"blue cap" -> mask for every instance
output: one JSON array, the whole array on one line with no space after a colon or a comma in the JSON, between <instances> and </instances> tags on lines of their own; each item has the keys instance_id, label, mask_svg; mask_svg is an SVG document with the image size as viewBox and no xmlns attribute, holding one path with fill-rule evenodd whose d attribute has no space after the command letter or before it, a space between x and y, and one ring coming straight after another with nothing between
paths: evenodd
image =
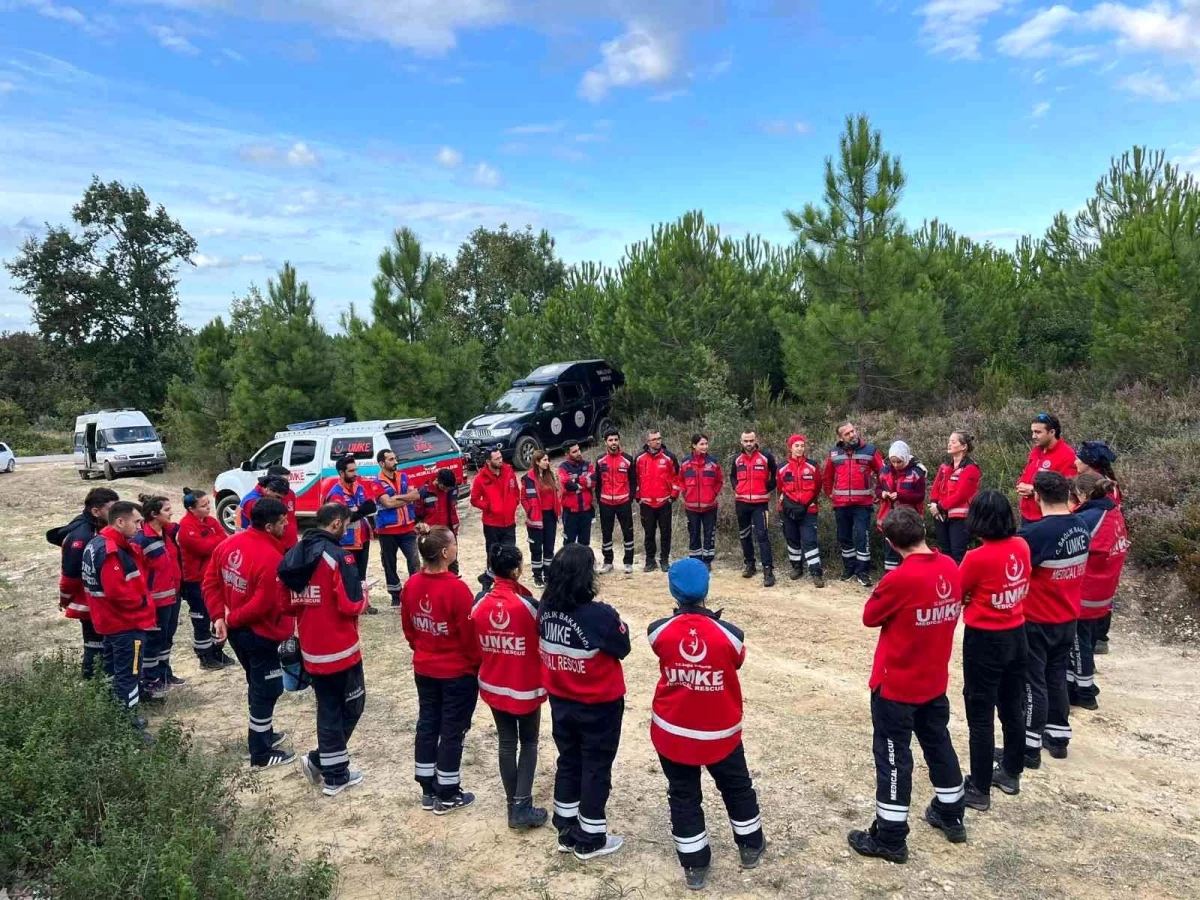
<instances>
[{"instance_id":1,"label":"blue cap","mask_svg":"<svg viewBox=\"0 0 1200 900\"><path fill-rule=\"evenodd\" d=\"M706 566L699 559L687 558L676 562L669 568L668 579L670 593L681 607L700 603L706 599L709 587L710 575Z\"/></svg>"}]
</instances>

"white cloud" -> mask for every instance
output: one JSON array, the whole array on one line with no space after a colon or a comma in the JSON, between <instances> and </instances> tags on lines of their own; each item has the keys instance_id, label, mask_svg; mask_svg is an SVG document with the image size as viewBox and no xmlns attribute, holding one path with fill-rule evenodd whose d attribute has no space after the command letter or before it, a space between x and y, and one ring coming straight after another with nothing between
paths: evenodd
<instances>
[{"instance_id":1,"label":"white cloud","mask_svg":"<svg viewBox=\"0 0 1200 900\"><path fill-rule=\"evenodd\" d=\"M222 54L227 58L236 62L241 62L245 61L245 57L241 53L229 48L222 48Z\"/></svg>"},{"instance_id":2,"label":"white cloud","mask_svg":"<svg viewBox=\"0 0 1200 900\"><path fill-rule=\"evenodd\" d=\"M775 136L796 135L805 135L811 133L812 127L809 123L802 121L792 121L780 119L763 121L757 124L758 130L766 134Z\"/></svg>"},{"instance_id":3,"label":"white cloud","mask_svg":"<svg viewBox=\"0 0 1200 900\"><path fill-rule=\"evenodd\" d=\"M460 152L448 146L443 146L438 152L436 156L436 161L442 168L454 168L461 164L463 157Z\"/></svg>"},{"instance_id":4,"label":"white cloud","mask_svg":"<svg viewBox=\"0 0 1200 900\"><path fill-rule=\"evenodd\" d=\"M287 153L287 161L290 166L301 168L309 168L318 166L320 162L316 154L303 142L296 142L289 149Z\"/></svg>"},{"instance_id":5,"label":"white cloud","mask_svg":"<svg viewBox=\"0 0 1200 900\"><path fill-rule=\"evenodd\" d=\"M580 95L591 102L600 102L614 88L665 83L675 74L680 60L680 51L677 37L664 33L655 35L648 27L632 22L626 32L614 40L603 43L600 48L602 61L584 74L579 87Z\"/></svg>"},{"instance_id":6,"label":"white cloud","mask_svg":"<svg viewBox=\"0 0 1200 900\"><path fill-rule=\"evenodd\" d=\"M978 58L982 29L990 17L1010 4L1013 0L931 0L916 10L916 14L923 18L921 33L933 52L947 55L955 59L969 59Z\"/></svg>"},{"instance_id":7,"label":"white cloud","mask_svg":"<svg viewBox=\"0 0 1200 900\"><path fill-rule=\"evenodd\" d=\"M1079 15L1067 6L1059 4L1040 11L1017 28L1001 37L997 42L997 47L1002 54L1018 57L1044 57L1056 54L1061 49L1051 40L1069 26Z\"/></svg>"},{"instance_id":8,"label":"white cloud","mask_svg":"<svg viewBox=\"0 0 1200 900\"><path fill-rule=\"evenodd\" d=\"M1119 86L1128 93L1157 102L1172 102L1180 99L1179 93L1168 86L1161 76L1147 71L1131 74L1120 80Z\"/></svg>"},{"instance_id":9,"label":"white cloud","mask_svg":"<svg viewBox=\"0 0 1200 900\"><path fill-rule=\"evenodd\" d=\"M690 94L690 90L683 88L679 88L656 93L649 98L651 102L660 103L666 103L679 98Z\"/></svg>"},{"instance_id":10,"label":"white cloud","mask_svg":"<svg viewBox=\"0 0 1200 900\"><path fill-rule=\"evenodd\" d=\"M197 269L221 269L230 268L241 265L261 265L266 261L261 254L246 254L232 257L197 253L192 256L192 261Z\"/></svg>"},{"instance_id":11,"label":"white cloud","mask_svg":"<svg viewBox=\"0 0 1200 900\"><path fill-rule=\"evenodd\" d=\"M1032 113L1032 118L1042 118L1047 114L1051 107L1051 103L1046 101L1037 103L1033 108Z\"/></svg>"},{"instance_id":12,"label":"white cloud","mask_svg":"<svg viewBox=\"0 0 1200 900\"><path fill-rule=\"evenodd\" d=\"M1075 67L1097 61L1102 58L1103 54L1099 48L1091 46L1083 46L1064 51L1061 59L1062 65L1069 67Z\"/></svg>"},{"instance_id":13,"label":"white cloud","mask_svg":"<svg viewBox=\"0 0 1200 900\"><path fill-rule=\"evenodd\" d=\"M17 88L14 82L6 80L0 80L0 94L12 92Z\"/></svg>"},{"instance_id":14,"label":"white cloud","mask_svg":"<svg viewBox=\"0 0 1200 900\"><path fill-rule=\"evenodd\" d=\"M580 143L588 144L591 143L602 143L608 141L608 133L601 131L596 132L580 133L575 136L575 142Z\"/></svg>"},{"instance_id":15,"label":"white cloud","mask_svg":"<svg viewBox=\"0 0 1200 900\"><path fill-rule=\"evenodd\" d=\"M558 133L562 131L566 124L564 120L559 120L554 122L526 124L510 127L505 129L505 133L511 135L522 135L549 134Z\"/></svg>"},{"instance_id":16,"label":"white cloud","mask_svg":"<svg viewBox=\"0 0 1200 900\"><path fill-rule=\"evenodd\" d=\"M197 55L200 51L193 43L175 29L164 25L150 25L147 30L155 37L161 46L174 52L186 55Z\"/></svg>"},{"instance_id":17,"label":"white cloud","mask_svg":"<svg viewBox=\"0 0 1200 900\"><path fill-rule=\"evenodd\" d=\"M1195 0L1182 0L1176 12L1172 3L1156 0L1141 8L1134 8L1122 3L1104 2L1084 14L1087 26L1095 30L1110 31L1116 33L1118 46L1124 49L1154 52L1200 66L1200 4Z\"/></svg>"},{"instance_id":18,"label":"white cloud","mask_svg":"<svg viewBox=\"0 0 1200 900\"><path fill-rule=\"evenodd\" d=\"M44 17L87 29L90 25L87 16L75 7L58 5L50 0L16 0L8 5L19 9L28 9Z\"/></svg>"},{"instance_id":19,"label":"white cloud","mask_svg":"<svg viewBox=\"0 0 1200 900\"><path fill-rule=\"evenodd\" d=\"M481 161L474 170L473 177L476 184L483 187L490 188L496 188L500 183L501 179L499 171L494 167Z\"/></svg>"}]
</instances>

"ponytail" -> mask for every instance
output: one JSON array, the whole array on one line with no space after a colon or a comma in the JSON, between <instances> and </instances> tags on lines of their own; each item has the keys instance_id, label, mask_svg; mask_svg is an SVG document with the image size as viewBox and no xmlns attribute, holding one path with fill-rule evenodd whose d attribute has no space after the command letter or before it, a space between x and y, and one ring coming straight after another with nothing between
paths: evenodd
<instances>
[{"instance_id":1,"label":"ponytail","mask_svg":"<svg viewBox=\"0 0 1200 900\"><path fill-rule=\"evenodd\" d=\"M159 495L139 494L137 499L141 505L141 511L144 519L148 521L160 514L165 504L170 501L167 497Z\"/></svg>"},{"instance_id":2,"label":"ponytail","mask_svg":"<svg viewBox=\"0 0 1200 900\"><path fill-rule=\"evenodd\" d=\"M1116 485L1115 481L1095 472L1086 472L1081 474L1075 479L1074 486L1076 494L1086 500L1095 500L1102 499L1111 495Z\"/></svg>"},{"instance_id":3,"label":"ponytail","mask_svg":"<svg viewBox=\"0 0 1200 900\"><path fill-rule=\"evenodd\" d=\"M192 510L198 503L202 499L207 496L206 492L199 490L195 490L185 486L183 489L183 505L185 510Z\"/></svg>"},{"instance_id":4,"label":"ponytail","mask_svg":"<svg viewBox=\"0 0 1200 900\"><path fill-rule=\"evenodd\" d=\"M455 544L455 538L453 532L445 526L434 526L418 537L417 546L418 551L427 567L438 567L444 560L444 551Z\"/></svg>"}]
</instances>

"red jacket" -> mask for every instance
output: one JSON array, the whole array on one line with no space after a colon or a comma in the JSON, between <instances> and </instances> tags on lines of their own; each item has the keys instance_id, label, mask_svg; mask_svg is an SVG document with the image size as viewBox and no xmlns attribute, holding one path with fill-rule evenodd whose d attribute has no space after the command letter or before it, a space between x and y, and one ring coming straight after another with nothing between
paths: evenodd
<instances>
[{"instance_id":1,"label":"red jacket","mask_svg":"<svg viewBox=\"0 0 1200 900\"><path fill-rule=\"evenodd\" d=\"M191 510L184 514L179 525L178 540L182 561L182 581L197 583L201 581L211 555L226 538L225 531L216 518L211 516L201 519Z\"/></svg>"},{"instance_id":2,"label":"red jacket","mask_svg":"<svg viewBox=\"0 0 1200 900\"><path fill-rule=\"evenodd\" d=\"M936 503L942 515L948 519L966 519L970 504L979 491L981 472L979 467L972 459L964 456L956 467L951 459L946 461L939 466L930 493L930 501Z\"/></svg>"},{"instance_id":3,"label":"red jacket","mask_svg":"<svg viewBox=\"0 0 1200 900\"><path fill-rule=\"evenodd\" d=\"M289 551L277 570L286 590L286 609L297 616L299 641L305 671L317 674L331 674L343 671L361 662L362 657L359 636L359 617L368 605L363 593L353 552L343 547L328 533L317 530L308 532L298 546Z\"/></svg>"},{"instance_id":4,"label":"red jacket","mask_svg":"<svg viewBox=\"0 0 1200 900\"><path fill-rule=\"evenodd\" d=\"M296 544L299 538L298 525L295 513L297 495L289 489L288 493L282 500L287 511L287 526L280 542L285 552ZM256 501L264 496L260 487L256 486L241 500L239 507L239 529L246 530L251 529L251 512ZM194 580L187 577L183 580Z\"/></svg>"},{"instance_id":5,"label":"red jacket","mask_svg":"<svg viewBox=\"0 0 1200 900\"><path fill-rule=\"evenodd\" d=\"M141 548L146 576L147 589L151 602L157 607L172 606L178 598L181 580L180 560L178 547L171 533L177 533L177 528L166 527L161 534L154 531L148 524L144 524L141 532L134 537L133 542Z\"/></svg>"},{"instance_id":6,"label":"red jacket","mask_svg":"<svg viewBox=\"0 0 1200 900\"><path fill-rule=\"evenodd\" d=\"M1075 465L1076 455L1072 447L1066 441L1059 439L1048 452L1035 445L1030 451L1026 467L1017 482L1032 484L1039 471L1056 471L1070 479L1074 479L1076 472ZM1020 497L1019 512L1023 520L1033 522L1043 517L1035 496Z\"/></svg>"},{"instance_id":7,"label":"red jacket","mask_svg":"<svg viewBox=\"0 0 1200 900\"><path fill-rule=\"evenodd\" d=\"M962 593L958 568L952 559L935 550L930 553L911 554L881 579L863 609L863 623L868 627L881 627L869 685L872 691L878 689L883 698L909 704L923 704L946 693L948 682L948 669L956 626L962 611Z\"/></svg>"},{"instance_id":8,"label":"red jacket","mask_svg":"<svg viewBox=\"0 0 1200 900\"><path fill-rule=\"evenodd\" d=\"M584 603L570 611L551 611L542 606L539 611L538 629L543 685L551 695L587 704L611 702L624 696L626 691L621 662L630 652L630 640L628 628L613 607L598 601Z\"/></svg>"},{"instance_id":9,"label":"red jacket","mask_svg":"<svg viewBox=\"0 0 1200 900\"><path fill-rule=\"evenodd\" d=\"M637 489L637 472L632 455L620 450L617 454L606 452L597 458L595 464L597 501L603 506L619 506L630 503Z\"/></svg>"},{"instance_id":10,"label":"red jacket","mask_svg":"<svg viewBox=\"0 0 1200 900\"><path fill-rule=\"evenodd\" d=\"M674 615L650 624L648 631L650 645L660 662L660 676L652 702L651 739L657 753L679 764L698 766L717 763L735 750L742 740L743 701L738 672L745 660L744 636L740 629L721 620L708 610L681 608Z\"/></svg>"},{"instance_id":11,"label":"red jacket","mask_svg":"<svg viewBox=\"0 0 1200 900\"><path fill-rule=\"evenodd\" d=\"M685 459L680 466L679 487L686 510L694 512L704 512L717 509L719 497L724 483L724 474L717 460L713 456L692 454Z\"/></svg>"},{"instance_id":12,"label":"red jacket","mask_svg":"<svg viewBox=\"0 0 1200 900\"><path fill-rule=\"evenodd\" d=\"M215 550L205 571L201 586L204 601L211 620L224 619L229 628L249 628L256 634L270 641L281 641L294 634L294 620L285 610L286 593L277 575L278 566L283 557L282 544L268 533L252 528L233 535Z\"/></svg>"},{"instance_id":13,"label":"red jacket","mask_svg":"<svg viewBox=\"0 0 1200 900\"><path fill-rule=\"evenodd\" d=\"M413 667L416 674L428 677L448 679L476 673L480 668L481 655L471 622L471 615L474 599L468 586L453 572L432 573L421 571L409 578L402 590L400 611L405 638L413 652Z\"/></svg>"},{"instance_id":14,"label":"red jacket","mask_svg":"<svg viewBox=\"0 0 1200 900\"><path fill-rule=\"evenodd\" d=\"M1090 529L1091 535L1087 562L1081 588L1081 619L1090 620L1104 618L1111 610L1122 571L1130 546L1125 521L1121 510L1110 497L1099 500L1091 500L1081 506L1078 512Z\"/></svg>"},{"instance_id":15,"label":"red jacket","mask_svg":"<svg viewBox=\"0 0 1200 900\"><path fill-rule=\"evenodd\" d=\"M678 460L667 448L663 447L655 454L646 445L635 459L636 487L635 498L639 503L652 508L660 508L674 501L679 495L680 487L678 481L680 466Z\"/></svg>"},{"instance_id":16,"label":"red jacket","mask_svg":"<svg viewBox=\"0 0 1200 900\"><path fill-rule=\"evenodd\" d=\"M859 444L847 448L840 440L831 450L825 462L823 476L825 493L832 498L834 508L854 506L873 506L876 494L872 487L872 473L878 474L883 469L883 458L872 444Z\"/></svg>"},{"instance_id":17,"label":"red jacket","mask_svg":"<svg viewBox=\"0 0 1200 900\"><path fill-rule=\"evenodd\" d=\"M449 527L457 536L459 529L459 516L457 512L457 486L448 490L443 490L432 485L420 488L420 500L416 505L417 517L428 526L439 526Z\"/></svg>"},{"instance_id":18,"label":"red jacket","mask_svg":"<svg viewBox=\"0 0 1200 900\"><path fill-rule=\"evenodd\" d=\"M495 473L489 465L484 465L477 473L471 484L470 503L482 511L482 524L495 527L510 527L515 525L517 509L520 503L520 492L514 470L508 463L502 463L499 473Z\"/></svg>"},{"instance_id":19,"label":"red jacket","mask_svg":"<svg viewBox=\"0 0 1200 900\"><path fill-rule=\"evenodd\" d=\"M795 460L790 458L778 471L779 511L800 509L805 513L817 513L819 509L819 498L822 486L821 474L815 463L806 458Z\"/></svg>"},{"instance_id":20,"label":"red jacket","mask_svg":"<svg viewBox=\"0 0 1200 900\"><path fill-rule=\"evenodd\" d=\"M496 578L493 589L478 596L470 616L481 654L481 662L478 672L480 697L492 708L518 716L533 712L546 700L547 692L542 685L541 666L538 649L537 606L524 587L508 579Z\"/></svg>"},{"instance_id":21,"label":"red jacket","mask_svg":"<svg viewBox=\"0 0 1200 900\"><path fill-rule=\"evenodd\" d=\"M156 608L147 595L144 566L140 550L113 527L105 526L85 548L81 562L81 575L86 593L93 626L100 635L111 635L127 631L145 631L156 627Z\"/></svg>"},{"instance_id":22,"label":"red jacket","mask_svg":"<svg viewBox=\"0 0 1200 900\"><path fill-rule=\"evenodd\" d=\"M59 583L59 604L66 617L76 619L91 619L82 574L82 563L85 549L104 526L85 511L66 525L48 530L46 536L48 541L61 549L61 565Z\"/></svg>"},{"instance_id":23,"label":"red jacket","mask_svg":"<svg viewBox=\"0 0 1200 900\"><path fill-rule=\"evenodd\" d=\"M770 493L776 489L777 468L776 461L770 452L760 448L749 454L743 451L734 457L731 464L729 479L733 488L736 502L757 505L769 503Z\"/></svg>"},{"instance_id":24,"label":"red jacket","mask_svg":"<svg viewBox=\"0 0 1200 900\"><path fill-rule=\"evenodd\" d=\"M994 540L985 540L981 546L967 552L959 568L964 602L963 620L968 627L986 630L1005 630L1022 626L1025 620L1023 602L1029 591L1032 569L1029 546L1022 538L1013 537Z\"/></svg>"},{"instance_id":25,"label":"red jacket","mask_svg":"<svg viewBox=\"0 0 1200 900\"><path fill-rule=\"evenodd\" d=\"M923 517L926 491L927 469L919 462L914 457L903 470L897 471L887 462L879 473L876 484L876 495L879 500L879 507L877 515L877 525L881 531L884 518L896 507L906 506L915 510ZM884 491L898 493L898 499L894 502L880 496Z\"/></svg>"},{"instance_id":26,"label":"red jacket","mask_svg":"<svg viewBox=\"0 0 1200 900\"><path fill-rule=\"evenodd\" d=\"M1090 539L1089 530L1084 520L1076 514L1049 516L1023 526L1017 534L1029 544L1034 570L1024 608L1027 621L1039 624L1061 624L1076 620L1080 615L1081 591L1087 564Z\"/></svg>"},{"instance_id":27,"label":"red jacket","mask_svg":"<svg viewBox=\"0 0 1200 900\"><path fill-rule=\"evenodd\" d=\"M563 510L575 513L587 512L593 508L593 492L596 482L595 468L585 460L575 463L566 460L560 466L558 472L559 482L562 489L561 501Z\"/></svg>"},{"instance_id":28,"label":"red jacket","mask_svg":"<svg viewBox=\"0 0 1200 900\"><path fill-rule=\"evenodd\" d=\"M521 504L524 511L528 528L541 529L544 525L543 516L545 512L552 512L556 518L561 518L562 504L557 485L548 487L539 480L531 470L522 476L521 483L522 498Z\"/></svg>"}]
</instances>

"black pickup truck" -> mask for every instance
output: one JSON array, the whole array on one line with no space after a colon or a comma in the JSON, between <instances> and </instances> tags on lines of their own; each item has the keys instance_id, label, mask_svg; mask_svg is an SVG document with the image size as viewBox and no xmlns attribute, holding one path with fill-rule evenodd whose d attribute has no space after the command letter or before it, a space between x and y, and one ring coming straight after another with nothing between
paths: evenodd
<instances>
[{"instance_id":1,"label":"black pickup truck","mask_svg":"<svg viewBox=\"0 0 1200 900\"><path fill-rule=\"evenodd\" d=\"M499 446L505 459L521 470L530 468L535 450L555 450L577 443L599 442L611 423L612 393L625 384L625 376L603 359L554 363L538 367L526 377L515 381L505 395L487 406L483 414L470 419L455 436L465 455L476 466L480 466L488 449Z\"/></svg>"}]
</instances>

